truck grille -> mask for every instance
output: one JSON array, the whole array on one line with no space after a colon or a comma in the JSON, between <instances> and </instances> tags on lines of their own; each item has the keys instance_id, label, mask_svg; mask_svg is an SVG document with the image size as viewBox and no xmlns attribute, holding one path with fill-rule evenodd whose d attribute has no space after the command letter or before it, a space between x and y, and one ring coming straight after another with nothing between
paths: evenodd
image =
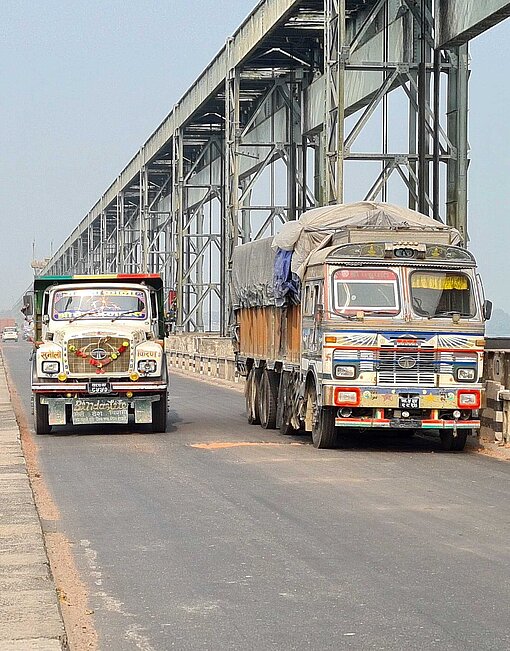
<instances>
[{"instance_id":1,"label":"truck grille","mask_svg":"<svg viewBox=\"0 0 510 651\"><path fill-rule=\"evenodd\" d=\"M105 359L111 358L111 354L118 355L118 357L105 365L104 370L108 375L113 374L119 375L128 373L129 369L130 355L130 346L119 355L118 350L127 339L119 337L95 337L84 337L69 339L67 347L67 361L69 373L73 374L92 375L97 372L97 367L91 364L91 352L97 350L103 350L106 354ZM77 351L81 351L88 356L85 357L77 355ZM102 360L98 360L100 364Z\"/></svg>"},{"instance_id":2,"label":"truck grille","mask_svg":"<svg viewBox=\"0 0 510 651\"><path fill-rule=\"evenodd\" d=\"M430 386L434 386L436 377L434 364L435 358L435 351L413 350L408 352L404 350L381 350L379 354L378 377L379 384L384 385L407 386L411 385Z\"/></svg>"}]
</instances>

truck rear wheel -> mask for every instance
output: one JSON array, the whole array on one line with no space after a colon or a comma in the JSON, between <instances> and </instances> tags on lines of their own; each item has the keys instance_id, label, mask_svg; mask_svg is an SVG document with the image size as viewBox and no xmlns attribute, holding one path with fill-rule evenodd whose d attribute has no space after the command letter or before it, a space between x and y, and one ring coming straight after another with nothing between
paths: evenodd
<instances>
[{"instance_id":1,"label":"truck rear wheel","mask_svg":"<svg viewBox=\"0 0 510 651\"><path fill-rule=\"evenodd\" d=\"M279 382L279 377L274 370L264 369L260 382L259 397L259 413L261 426L265 429L276 429L277 406Z\"/></svg>"},{"instance_id":2,"label":"truck rear wheel","mask_svg":"<svg viewBox=\"0 0 510 651\"><path fill-rule=\"evenodd\" d=\"M259 369L252 367L247 377L245 387L245 395L247 419L249 424L255 425L260 424L258 397L261 373Z\"/></svg>"},{"instance_id":3,"label":"truck rear wheel","mask_svg":"<svg viewBox=\"0 0 510 651\"><path fill-rule=\"evenodd\" d=\"M35 433L38 435L44 435L50 433L51 429L51 425L49 423L49 419L48 406L41 403L39 395L34 395L34 423Z\"/></svg>"},{"instance_id":4,"label":"truck rear wheel","mask_svg":"<svg viewBox=\"0 0 510 651\"><path fill-rule=\"evenodd\" d=\"M293 415L293 405L292 401L293 393L293 378L291 373L287 371L282 371L280 378L280 383L278 397L278 406L279 412L277 415L277 427L279 422L279 429L281 434L285 436L289 436L297 433L298 430L292 425L291 419Z\"/></svg>"},{"instance_id":5,"label":"truck rear wheel","mask_svg":"<svg viewBox=\"0 0 510 651\"><path fill-rule=\"evenodd\" d=\"M162 433L166 432L167 404L167 392L162 393L164 394L160 394L160 400L152 403L152 421L151 425L153 433Z\"/></svg>"},{"instance_id":6,"label":"truck rear wheel","mask_svg":"<svg viewBox=\"0 0 510 651\"><path fill-rule=\"evenodd\" d=\"M443 450L448 451L463 451L467 440L468 430L463 429L457 432L457 436L454 436L453 429L444 429L440 431L441 445Z\"/></svg>"},{"instance_id":7,"label":"truck rear wheel","mask_svg":"<svg viewBox=\"0 0 510 651\"><path fill-rule=\"evenodd\" d=\"M335 409L331 407L320 407L318 404L317 392L314 385L308 396L308 400L311 400L311 405L313 413L312 428L312 442L314 447L320 449L328 449L335 448L336 444L335 417Z\"/></svg>"}]
</instances>

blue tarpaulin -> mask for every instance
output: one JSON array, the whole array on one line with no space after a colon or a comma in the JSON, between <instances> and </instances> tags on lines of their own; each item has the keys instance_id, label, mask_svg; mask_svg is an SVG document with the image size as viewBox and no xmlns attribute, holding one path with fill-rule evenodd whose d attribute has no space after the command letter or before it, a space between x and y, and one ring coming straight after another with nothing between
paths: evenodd
<instances>
[{"instance_id":1,"label":"blue tarpaulin","mask_svg":"<svg viewBox=\"0 0 510 651\"><path fill-rule=\"evenodd\" d=\"M300 302L300 280L298 276L291 271L292 251L283 250L278 248L275 255L274 266L273 285L275 301L277 306L281 307L287 304L296 304Z\"/></svg>"}]
</instances>

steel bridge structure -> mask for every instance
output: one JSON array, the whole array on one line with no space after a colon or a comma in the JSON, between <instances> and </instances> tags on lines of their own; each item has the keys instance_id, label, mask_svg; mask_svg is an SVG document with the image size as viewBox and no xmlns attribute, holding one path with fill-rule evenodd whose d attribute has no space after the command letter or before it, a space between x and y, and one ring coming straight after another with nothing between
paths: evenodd
<instances>
[{"instance_id":1,"label":"steel bridge structure","mask_svg":"<svg viewBox=\"0 0 510 651\"><path fill-rule=\"evenodd\" d=\"M44 267L44 274L160 273L176 302L176 331L226 332L228 324L229 273L232 250L237 244L273 234L282 222L295 219L309 207L351 200L378 200L402 203L457 227L467 241L468 95L468 40L510 14L510 1L488 0L482 3L463 0L262 0Z\"/></svg>"}]
</instances>

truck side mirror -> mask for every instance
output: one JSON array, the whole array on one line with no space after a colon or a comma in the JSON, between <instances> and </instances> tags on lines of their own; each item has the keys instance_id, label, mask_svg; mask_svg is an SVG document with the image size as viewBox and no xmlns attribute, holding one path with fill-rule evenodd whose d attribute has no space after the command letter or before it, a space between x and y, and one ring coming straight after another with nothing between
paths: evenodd
<instances>
[{"instance_id":1,"label":"truck side mirror","mask_svg":"<svg viewBox=\"0 0 510 651\"><path fill-rule=\"evenodd\" d=\"M483 311L483 315L485 320L489 320L491 317L492 313L493 305L492 301L488 300L484 301Z\"/></svg>"},{"instance_id":2,"label":"truck side mirror","mask_svg":"<svg viewBox=\"0 0 510 651\"><path fill-rule=\"evenodd\" d=\"M47 315L43 315L42 318L42 322L44 325L48 325L49 323L49 316Z\"/></svg>"}]
</instances>

